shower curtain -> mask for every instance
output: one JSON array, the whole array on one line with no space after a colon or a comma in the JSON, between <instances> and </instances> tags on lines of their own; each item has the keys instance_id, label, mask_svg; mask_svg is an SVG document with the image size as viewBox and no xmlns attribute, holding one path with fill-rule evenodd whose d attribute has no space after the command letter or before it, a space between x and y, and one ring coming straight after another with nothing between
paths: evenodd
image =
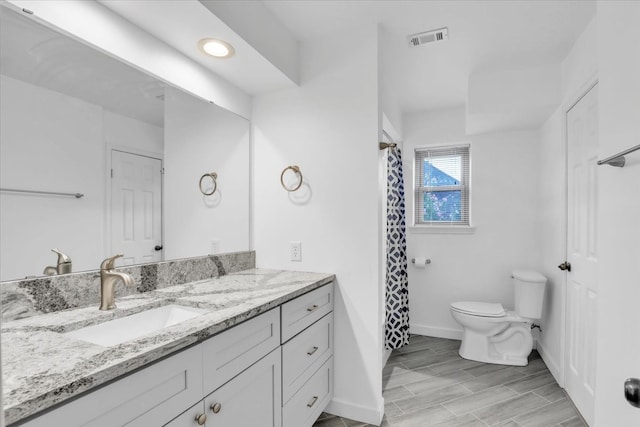
<instances>
[{"instance_id":1,"label":"shower curtain","mask_svg":"<svg viewBox=\"0 0 640 427\"><path fill-rule=\"evenodd\" d=\"M409 343L409 318L408 293L406 243L405 216L405 202L401 150L397 147L388 149L387 166L387 224L386 241L387 245L386 264L386 301L385 348L390 350L399 348Z\"/></svg>"}]
</instances>

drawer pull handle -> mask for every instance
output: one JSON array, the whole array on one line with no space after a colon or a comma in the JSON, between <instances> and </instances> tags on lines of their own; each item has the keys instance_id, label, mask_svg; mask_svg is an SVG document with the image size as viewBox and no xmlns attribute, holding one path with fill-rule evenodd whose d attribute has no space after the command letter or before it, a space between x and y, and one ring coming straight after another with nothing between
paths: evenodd
<instances>
[{"instance_id":1,"label":"drawer pull handle","mask_svg":"<svg viewBox=\"0 0 640 427\"><path fill-rule=\"evenodd\" d=\"M207 418L205 414L199 414L201 415L196 415L195 420L197 423L197 424L202 426L203 425L206 423Z\"/></svg>"},{"instance_id":2,"label":"drawer pull handle","mask_svg":"<svg viewBox=\"0 0 640 427\"><path fill-rule=\"evenodd\" d=\"M318 347L316 346L314 346L313 349L307 352L307 355L311 356L312 355L318 350Z\"/></svg>"},{"instance_id":3,"label":"drawer pull handle","mask_svg":"<svg viewBox=\"0 0 640 427\"><path fill-rule=\"evenodd\" d=\"M219 403L215 403L211 405L210 408L213 413L217 414L220 412L221 408L221 404Z\"/></svg>"},{"instance_id":4,"label":"drawer pull handle","mask_svg":"<svg viewBox=\"0 0 640 427\"><path fill-rule=\"evenodd\" d=\"M316 310L319 306L315 304L314 305L308 308L307 309L308 312L312 312Z\"/></svg>"},{"instance_id":5,"label":"drawer pull handle","mask_svg":"<svg viewBox=\"0 0 640 427\"><path fill-rule=\"evenodd\" d=\"M318 400L318 396L314 396L310 403L307 404L307 407L311 408L316 402Z\"/></svg>"}]
</instances>

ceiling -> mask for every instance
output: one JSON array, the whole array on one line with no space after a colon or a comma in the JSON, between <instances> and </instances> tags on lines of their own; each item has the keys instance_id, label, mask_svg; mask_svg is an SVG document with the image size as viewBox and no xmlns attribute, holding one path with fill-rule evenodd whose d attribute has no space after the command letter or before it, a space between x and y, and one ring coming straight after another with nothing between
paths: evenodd
<instances>
[{"instance_id":1,"label":"ceiling","mask_svg":"<svg viewBox=\"0 0 640 427\"><path fill-rule=\"evenodd\" d=\"M469 75L482 71L513 69L561 62L576 39L595 14L595 3L591 1L499 1L477 0L473 1L339 0L264 0L263 4L274 18L304 47L304 41L323 37L329 33L347 33L354 27L369 24L380 24L382 31L383 64L382 77L404 113L464 106L467 100ZM292 81L247 42L197 0L100 1L104 5L251 95L293 87ZM3 22L2 40L23 40L21 50L33 55L43 55L57 76L32 75L34 79L54 82L70 71L64 69L65 61L77 61L80 56L91 55L91 50L80 44L51 40L57 33L50 32L27 38L8 33L25 25L14 22L7 25ZM158 82L152 79L146 81L141 73L130 75L130 82L108 77L130 72L121 70L119 62L96 57L92 61L99 63L98 68L110 89L127 93L129 84L144 88L151 101L157 102ZM232 59L222 60L206 57L197 50L197 40L204 37L219 37L231 42L237 50ZM408 46L407 35L448 26L450 37L448 41L412 48ZM75 85L91 87L96 80L87 73L73 76ZM43 48L60 49L67 44L65 53L44 53ZM141 112L130 114L148 122L158 122L157 118L140 116ZM6 67L10 50L3 45L2 61ZM12 73L17 76L38 72L15 69ZM60 80L57 85L75 86Z\"/></svg>"},{"instance_id":2,"label":"ceiling","mask_svg":"<svg viewBox=\"0 0 640 427\"><path fill-rule=\"evenodd\" d=\"M468 78L472 72L516 68L560 62L566 55L574 42L595 14L595 1L495 1L475 0L461 1L349 0L345 1L301 0L267 0L263 3L289 31L299 41L318 38L330 33L348 32L354 26L375 23L380 24L383 30L383 78L397 97L400 109L404 113L462 106L466 102ZM450 39L444 42L409 48L406 36L448 26Z\"/></svg>"},{"instance_id":3,"label":"ceiling","mask_svg":"<svg viewBox=\"0 0 640 427\"><path fill-rule=\"evenodd\" d=\"M294 86L293 82L257 51L244 39L211 12L199 0L132 0L124 1L98 0L106 7L112 10L165 43L179 51L192 60L202 65L249 94L253 95ZM214 38L223 40L231 44L236 52L232 58L220 59L207 56L201 53L198 47L198 41L204 38Z\"/></svg>"}]
</instances>

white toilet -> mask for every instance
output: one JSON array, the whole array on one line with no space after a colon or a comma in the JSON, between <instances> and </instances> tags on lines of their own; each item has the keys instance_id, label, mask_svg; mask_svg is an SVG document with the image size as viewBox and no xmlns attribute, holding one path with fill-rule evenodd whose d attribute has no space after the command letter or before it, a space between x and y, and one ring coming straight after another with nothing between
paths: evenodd
<instances>
[{"instance_id":1,"label":"white toilet","mask_svg":"<svg viewBox=\"0 0 640 427\"><path fill-rule=\"evenodd\" d=\"M525 366L528 362L528 357L532 350L533 342L531 331L533 320L541 318L545 286L547 279L539 272L524 270L512 271L512 277L515 289L515 311L507 311L500 303L472 302L455 302L450 305L450 310L453 317L463 328L463 336L459 353L462 358L483 362L508 365Z\"/></svg>"}]
</instances>

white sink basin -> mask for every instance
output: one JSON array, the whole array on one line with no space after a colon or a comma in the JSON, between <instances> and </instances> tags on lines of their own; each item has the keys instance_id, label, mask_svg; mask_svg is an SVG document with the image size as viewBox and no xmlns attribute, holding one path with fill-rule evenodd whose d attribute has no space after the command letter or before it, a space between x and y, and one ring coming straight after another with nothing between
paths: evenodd
<instances>
[{"instance_id":1,"label":"white sink basin","mask_svg":"<svg viewBox=\"0 0 640 427\"><path fill-rule=\"evenodd\" d=\"M201 315L207 312L206 310L176 305L168 305L120 318L66 333L64 335L84 341L108 347L138 338L144 335L159 331L166 328Z\"/></svg>"}]
</instances>

